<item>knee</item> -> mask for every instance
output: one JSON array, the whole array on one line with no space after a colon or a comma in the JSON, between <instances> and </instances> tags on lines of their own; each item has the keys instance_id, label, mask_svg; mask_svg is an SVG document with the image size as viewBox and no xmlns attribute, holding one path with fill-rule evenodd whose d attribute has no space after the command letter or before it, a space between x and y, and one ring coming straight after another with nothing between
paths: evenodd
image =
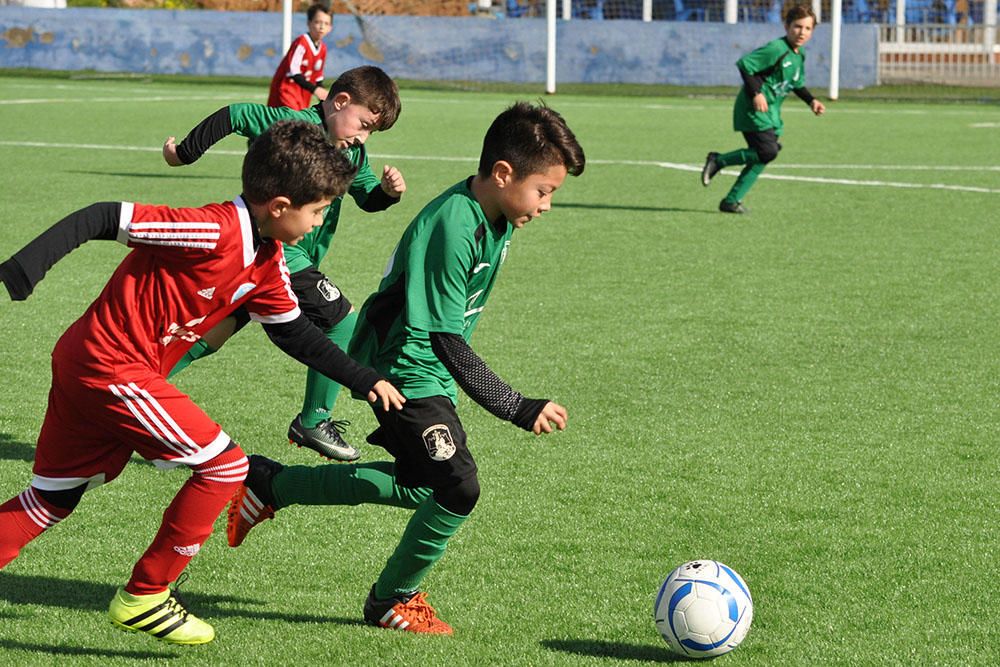
<instances>
[{"instance_id":1,"label":"knee","mask_svg":"<svg viewBox=\"0 0 1000 667\"><path fill-rule=\"evenodd\" d=\"M462 516L470 515L480 496L480 488L477 476L473 476L462 481L456 485L434 491L434 497L437 503L449 511Z\"/></svg>"},{"instance_id":2,"label":"knee","mask_svg":"<svg viewBox=\"0 0 1000 667\"><path fill-rule=\"evenodd\" d=\"M241 485L246 478L249 468L248 459L239 445L231 441L226 449L211 459L207 461L192 467L192 471L204 481L232 485Z\"/></svg>"},{"instance_id":3,"label":"knee","mask_svg":"<svg viewBox=\"0 0 1000 667\"><path fill-rule=\"evenodd\" d=\"M77 487L70 489L54 491L48 490L35 489L36 494L48 503L54 506L71 512L75 509L87 489L88 485L85 483Z\"/></svg>"},{"instance_id":4,"label":"knee","mask_svg":"<svg viewBox=\"0 0 1000 667\"><path fill-rule=\"evenodd\" d=\"M768 145L757 149L758 157L761 163L766 164L771 162L776 159L781 148L780 144L776 143L772 145Z\"/></svg>"}]
</instances>

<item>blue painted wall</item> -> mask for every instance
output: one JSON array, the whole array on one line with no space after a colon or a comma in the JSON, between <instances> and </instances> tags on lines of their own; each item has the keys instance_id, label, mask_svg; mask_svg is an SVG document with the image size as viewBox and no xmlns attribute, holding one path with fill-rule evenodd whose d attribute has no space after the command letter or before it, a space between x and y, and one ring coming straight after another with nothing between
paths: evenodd
<instances>
[{"instance_id":1,"label":"blue painted wall","mask_svg":"<svg viewBox=\"0 0 1000 667\"><path fill-rule=\"evenodd\" d=\"M281 58L281 15L273 13L95 9L39 9L0 6L0 67L270 77ZM362 64L377 64L394 77L423 80L474 80L541 83L545 81L545 21L541 19L510 19L403 17L370 17L363 31L354 17L338 15L327 41L329 55L327 75ZM559 22L557 82L616 82L697 85L736 85L740 81L733 63L743 54L783 33L780 26L765 24L730 25L694 22L586 21ZM873 25L843 25L840 86L852 89L876 84L877 27ZM830 29L821 24L807 50L808 85L821 88L829 84ZM305 15L294 16L294 34L305 31Z\"/></svg>"}]
</instances>

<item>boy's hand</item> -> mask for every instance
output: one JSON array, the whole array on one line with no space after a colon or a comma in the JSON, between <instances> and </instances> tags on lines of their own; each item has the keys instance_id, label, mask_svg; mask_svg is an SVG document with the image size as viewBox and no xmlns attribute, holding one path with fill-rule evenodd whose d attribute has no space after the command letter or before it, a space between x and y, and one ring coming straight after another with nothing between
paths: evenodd
<instances>
[{"instance_id":1,"label":"boy's hand","mask_svg":"<svg viewBox=\"0 0 1000 667\"><path fill-rule=\"evenodd\" d=\"M388 412L390 407L399 410L406 401L405 397L391 384L385 380L379 380L368 394L368 401L375 404L381 400L384 411Z\"/></svg>"},{"instance_id":2,"label":"boy's hand","mask_svg":"<svg viewBox=\"0 0 1000 667\"><path fill-rule=\"evenodd\" d=\"M545 405L535 421L532 431L536 435L553 432L553 425L560 430L564 430L567 424L568 414L566 408L549 400Z\"/></svg>"},{"instance_id":3,"label":"boy's hand","mask_svg":"<svg viewBox=\"0 0 1000 667\"><path fill-rule=\"evenodd\" d=\"M325 101L328 95L328 91L321 87L317 87L313 93L315 97L321 101Z\"/></svg>"},{"instance_id":4,"label":"boy's hand","mask_svg":"<svg viewBox=\"0 0 1000 667\"><path fill-rule=\"evenodd\" d=\"M818 99L814 99L811 104L811 109L815 115L820 116L825 112L825 106Z\"/></svg>"},{"instance_id":5,"label":"boy's hand","mask_svg":"<svg viewBox=\"0 0 1000 667\"><path fill-rule=\"evenodd\" d=\"M175 142L175 137L171 136L165 141L162 150L163 157L167 164L171 166L183 166L184 164L177 155L177 148Z\"/></svg>"},{"instance_id":6,"label":"boy's hand","mask_svg":"<svg viewBox=\"0 0 1000 667\"><path fill-rule=\"evenodd\" d=\"M380 184L384 192L391 197L398 200L406 190L406 185L401 172L396 168L385 164Z\"/></svg>"},{"instance_id":7,"label":"boy's hand","mask_svg":"<svg viewBox=\"0 0 1000 667\"><path fill-rule=\"evenodd\" d=\"M768 104L766 98L763 93L759 93L754 96L752 101L755 111L762 113L766 113L768 110Z\"/></svg>"}]
</instances>

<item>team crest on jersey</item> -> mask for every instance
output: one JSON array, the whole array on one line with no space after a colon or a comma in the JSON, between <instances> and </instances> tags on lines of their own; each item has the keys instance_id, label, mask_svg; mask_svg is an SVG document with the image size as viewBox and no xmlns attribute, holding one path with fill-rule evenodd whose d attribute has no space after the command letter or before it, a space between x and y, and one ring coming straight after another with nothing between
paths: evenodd
<instances>
[{"instance_id":1,"label":"team crest on jersey","mask_svg":"<svg viewBox=\"0 0 1000 667\"><path fill-rule=\"evenodd\" d=\"M324 278L316 284L317 289L323 297L326 300L330 302L337 300L341 297L341 291L331 282L326 278Z\"/></svg>"},{"instance_id":2,"label":"team crest on jersey","mask_svg":"<svg viewBox=\"0 0 1000 667\"><path fill-rule=\"evenodd\" d=\"M254 289L257 286L253 283L243 283L237 288L230 299L230 303L234 303Z\"/></svg>"},{"instance_id":3,"label":"team crest on jersey","mask_svg":"<svg viewBox=\"0 0 1000 667\"><path fill-rule=\"evenodd\" d=\"M422 434L425 446L431 459L435 461L445 461L451 458L456 451L456 447L448 426L443 424L437 424L426 429Z\"/></svg>"}]
</instances>

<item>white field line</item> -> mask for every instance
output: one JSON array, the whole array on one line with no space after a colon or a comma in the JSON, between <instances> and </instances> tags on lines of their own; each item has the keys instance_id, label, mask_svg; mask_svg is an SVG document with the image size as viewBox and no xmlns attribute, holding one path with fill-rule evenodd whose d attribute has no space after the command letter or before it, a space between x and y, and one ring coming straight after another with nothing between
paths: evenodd
<instances>
[{"instance_id":1,"label":"white field line","mask_svg":"<svg viewBox=\"0 0 1000 667\"><path fill-rule=\"evenodd\" d=\"M35 104L56 104L93 102L110 103L202 101L207 100L232 101L232 95L180 96L172 95L148 96L138 93L134 96L122 97L88 97L80 95L56 98L29 98L0 100L0 105ZM881 109L838 107L831 104L829 114L895 115L932 116L991 116L997 110L985 105L970 108L948 109L901 109L889 108ZM697 103L689 104L639 102L632 105L633 109L668 111L721 111L730 112L731 103L710 105ZM406 95L403 99L404 103L431 103L437 105L447 104L451 105L496 106L497 100L478 98L461 99ZM620 102L588 101L563 98L558 103L558 107L593 108L620 108ZM782 112L801 113L812 113L806 106L788 105ZM968 125L973 128L994 128L1000 126L997 122L979 122ZM71 86L63 84L66 89L73 90Z\"/></svg>"},{"instance_id":2,"label":"white field line","mask_svg":"<svg viewBox=\"0 0 1000 667\"><path fill-rule=\"evenodd\" d=\"M77 96L62 98L48 98L44 99L32 98L12 99L0 100L0 105L15 105L48 104L89 103L96 102L120 104L125 102L129 103L146 102L177 102L200 101L219 101L232 102L232 96L215 95L178 97L174 96L147 96L137 95L133 97L122 98L118 97L87 97Z\"/></svg>"},{"instance_id":3,"label":"white field line","mask_svg":"<svg viewBox=\"0 0 1000 667\"><path fill-rule=\"evenodd\" d=\"M788 175L765 173L759 177L767 179L839 185L913 189L945 190L994 194L1000 194L1000 188L995 188L937 183L910 183L894 181L866 180ZM161 152L161 147L18 141L0 141L0 146L39 148L61 148L91 150L109 150L143 152ZM991 165L979 167L965 166L935 168L931 165L898 166L894 165L881 166L877 165L818 165L785 165L786 168L801 169L810 168L821 169L850 168L914 170L933 171L937 169L944 171L998 171L1000 167ZM589 163L598 165L656 167L691 172L701 172L702 166L658 161L613 160L590 159ZM371 157L384 160L398 160L477 163L477 158L469 157L429 156L372 153ZM213 149L210 154L243 156L245 151ZM735 170L730 170L726 175L736 176Z\"/></svg>"}]
</instances>

